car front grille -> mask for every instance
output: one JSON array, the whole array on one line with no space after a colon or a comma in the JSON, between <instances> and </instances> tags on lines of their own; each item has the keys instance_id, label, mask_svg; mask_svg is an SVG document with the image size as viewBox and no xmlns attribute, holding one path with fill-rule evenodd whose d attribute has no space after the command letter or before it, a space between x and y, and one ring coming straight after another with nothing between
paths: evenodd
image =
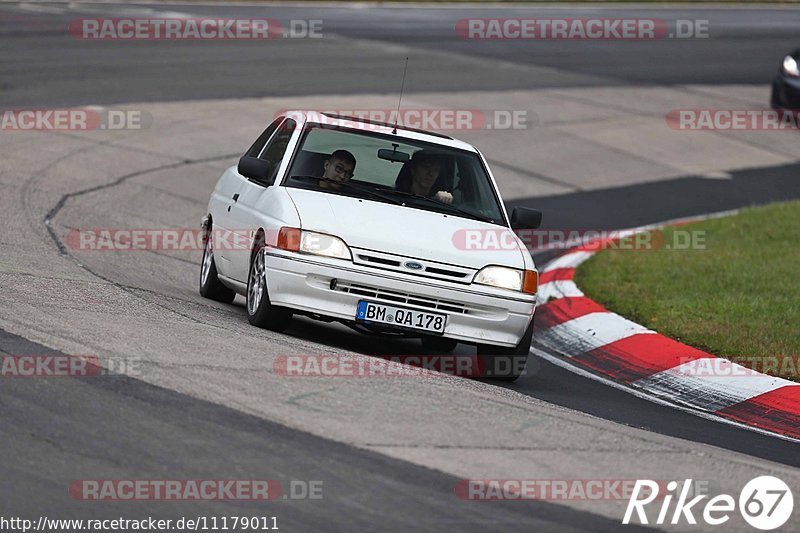
<instances>
[{"instance_id":1,"label":"car front grille","mask_svg":"<svg viewBox=\"0 0 800 533\"><path fill-rule=\"evenodd\" d=\"M366 285L339 281L335 286L333 290L343 292L362 297L375 299L390 302L410 305L432 309L451 313L466 314L485 314L486 310L479 308L466 305L461 303L437 299L425 296L406 293L368 286Z\"/></svg>"},{"instance_id":2,"label":"car front grille","mask_svg":"<svg viewBox=\"0 0 800 533\"><path fill-rule=\"evenodd\" d=\"M467 284L471 282L476 272L474 269L408 257L404 257L377 251L353 248L354 255L353 259L354 263L399 272L406 274ZM415 270L406 266L410 263L415 263L421 267Z\"/></svg>"}]
</instances>

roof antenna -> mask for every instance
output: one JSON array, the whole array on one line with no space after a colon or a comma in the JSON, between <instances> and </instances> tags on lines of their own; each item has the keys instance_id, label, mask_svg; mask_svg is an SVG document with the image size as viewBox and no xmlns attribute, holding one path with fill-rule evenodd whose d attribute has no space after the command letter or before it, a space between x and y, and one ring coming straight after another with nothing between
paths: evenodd
<instances>
[{"instance_id":1,"label":"roof antenna","mask_svg":"<svg viewBox=\"0 0 800 533\"><path fill-rule=\"evenodd\" d=\"M401 85L401 89L398 103L396 119L392 133L397 135L397 128L399 117L400 108L404 89L404 83L405 81L408 62L409 57L405 57L405 62L404 71Z\"/></svg>"}]
</instances>

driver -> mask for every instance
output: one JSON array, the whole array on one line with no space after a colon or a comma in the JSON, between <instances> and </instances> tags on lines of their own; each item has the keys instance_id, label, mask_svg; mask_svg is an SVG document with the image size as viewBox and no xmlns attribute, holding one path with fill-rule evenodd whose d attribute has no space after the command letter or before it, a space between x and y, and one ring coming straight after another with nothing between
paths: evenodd
<instances>
[{"instance_id":1,"label":"driver","mask_svg":"<svg viewBox=\"0 0 800 533\"><path fill-rule=\"evenodd\" d=\"M396 181L395 186L397 190L422 195L450 205L453 201L453 193L447 190L442 174L445 159L443 155L421 150L414 153L410 161L401 171Z\"/></svg>"},{"instance_id":2,"label":"driver","mask_svg":"<svg viewBox=\"0 0 800 533\"><path fill-rule=\"evenodd\" d=\"M356 160L353 154L346 150L339 149L333 152L328 159L326 159L323 165L323 173L322 178L329 181L320 181L319 186L326 189L341 189L340 183L347 183L352 177L356 164Z\"/></svg>"}]
</instances>

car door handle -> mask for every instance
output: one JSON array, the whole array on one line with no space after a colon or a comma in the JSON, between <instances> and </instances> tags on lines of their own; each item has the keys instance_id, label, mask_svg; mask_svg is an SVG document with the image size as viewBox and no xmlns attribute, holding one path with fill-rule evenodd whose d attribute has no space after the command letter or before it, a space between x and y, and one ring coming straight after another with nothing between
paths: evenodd
<instances>
[{"instance_id":1,"label":"car door handle","mask_svg":"<svg viewBox=\"0 0 800 533\"><path fill-rule=\"evenodd\" d=\"M235 193L232 198L234 202L238 202L239 194L240 193Z\"/></svg>"}]
</instances>

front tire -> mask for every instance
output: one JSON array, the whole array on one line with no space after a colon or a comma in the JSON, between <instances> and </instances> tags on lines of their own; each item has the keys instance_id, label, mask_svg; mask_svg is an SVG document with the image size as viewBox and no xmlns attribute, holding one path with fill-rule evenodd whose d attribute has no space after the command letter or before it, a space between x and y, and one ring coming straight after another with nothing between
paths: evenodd
<instances>
[{"instance_id":1,"label":"front tire","mask_svg":"<svg viewBox=\"0 0 800 533\"><path fill-rule=\"evenodd\" d=\"M236 293L232 290L222 284L218 277L217 271L214 259L213 246L210 228L205 235L205 241L200 275L199 290L201 296L217 301L225 303L230 303L234 300Z\"/></svg>"},{"instance_id":2,"label":"front tire","mask_svg":"<svg viewBox=\"0 0 800 533\"><path fill-rule=\"evenodd\" d=\"M780 91L778 83L775 81L772 85L771 95L770 100L770 107L775 110L780 110L781 108L779 97L779 91Z\"/></svg>"},{"instance_id":3,"label":"front tire","mask_svg":"<svg viewBox=\"0 0 800 533\"><path fill-rule=\"evenodd\" d=\"M425 350L433 352L446 353L452 352L456 347L458 343L458 340L443 337L423 336L421 339L422 345Z\"/></svg>"},{"instance_id":4,"label":"front tire","mask_svg":"<svg viewBox=\"0 0 800 533\"><path fill-rule=\"evenodd\" d=\"M266 248L260 243L253 255L249 272L246 299L246 306L248 318L250 324L263 328L279 332L285 330L291 320L292 312L287 308L272 305L269 298L266 276Z\"/></svg>"},{"instance_id":5,"label":"front tire","mask_svg":"<svg viewBox=\"0 0 800 533\"><path fill-rule=\"evenodd\" d=\"M512 382L516 380L524 374L531 345L533 332L533 320L532 320L522 338L516 346L510 348L479 344L477 348L477 353L485 367L484 378Z\"/></svg>"}]
</instances>

